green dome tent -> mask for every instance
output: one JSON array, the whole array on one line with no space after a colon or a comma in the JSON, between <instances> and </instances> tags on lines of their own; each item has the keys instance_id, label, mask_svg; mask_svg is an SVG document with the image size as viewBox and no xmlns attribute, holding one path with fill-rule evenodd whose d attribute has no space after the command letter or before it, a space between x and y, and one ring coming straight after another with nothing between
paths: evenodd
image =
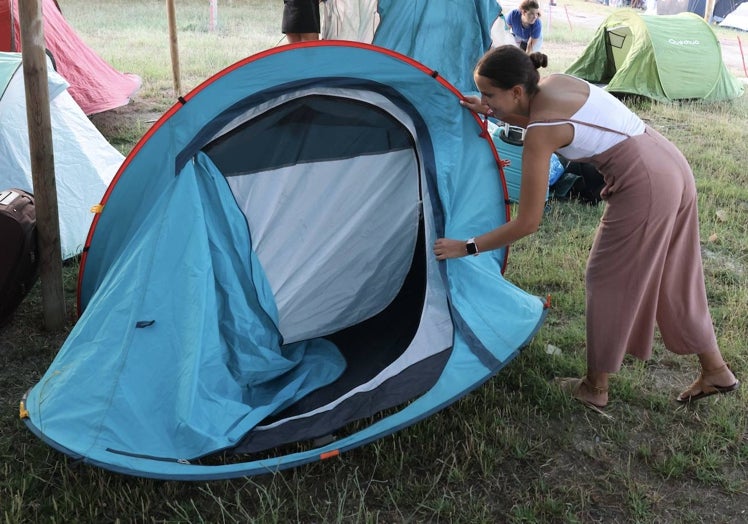
<instances>
[{"instance_id":1,"label":"green dome tent","mask_svg":"<svg viewBox=\"0 0 748 524\"><path fill-rule=\"evenodd\" d=\"M607 84L607 91L640 95L661 101L692 99L711 101L731 100L742 95L744 87L726 68L723 62L719 41L710 27L703 19L692 13L682 13L675 15L641 15L634 11L621 10L612 14L601 24L592 40L580 58L569 67L566 72L594 83Z\"/></svg>"}]
</instances>

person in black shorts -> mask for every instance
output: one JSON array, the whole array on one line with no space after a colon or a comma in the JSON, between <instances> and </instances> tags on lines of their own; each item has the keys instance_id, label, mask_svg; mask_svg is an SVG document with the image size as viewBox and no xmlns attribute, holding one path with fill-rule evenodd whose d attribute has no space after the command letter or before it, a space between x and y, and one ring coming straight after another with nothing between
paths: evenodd
<instances>
[{"instance_id":1,"label":"person in black shorts","mask_svg":"<svg viewBox=\"0 0 748 524\"><path fill-rule=\"evenodd\" d=\"M284 33L289 44L304 41L319 40L320 30L320 13L319 4L321 0L284 0L284 7L282 19L282 32Z\"/></svg>"}]
</instances>

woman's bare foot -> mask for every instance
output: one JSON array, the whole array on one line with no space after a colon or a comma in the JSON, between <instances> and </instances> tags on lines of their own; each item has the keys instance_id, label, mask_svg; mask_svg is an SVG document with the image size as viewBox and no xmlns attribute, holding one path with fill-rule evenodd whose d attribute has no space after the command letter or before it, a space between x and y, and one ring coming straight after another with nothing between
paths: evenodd
<instances>
[{"instance_id":1,"label":"woman's bare foot","mask_svg":"<svg viewBox=\"0 0 748 524\"><path fill-rule=\"evenodd\" d=\"M591 383L590 378L586 376L582 378L559 377L554 381L560 386L562 390L567 392L574 398L586 406L598 411L607 406L608 400L608 392L607 387L596 386Z\"/></svg>"},{"instance_id":2,"label":"woman's bare foot","mask_svg":"<svg viewBox=\"0 0 748 524\"><path fill-rule=\"evenodd\" d=\"M605 387L593 385L591 382L589 377L586 376L580 379L573 393L574 397L583 402L589 403L601 408L605 407L608 403L608 391L607 384Z\"/></svg>"}]
</instances>

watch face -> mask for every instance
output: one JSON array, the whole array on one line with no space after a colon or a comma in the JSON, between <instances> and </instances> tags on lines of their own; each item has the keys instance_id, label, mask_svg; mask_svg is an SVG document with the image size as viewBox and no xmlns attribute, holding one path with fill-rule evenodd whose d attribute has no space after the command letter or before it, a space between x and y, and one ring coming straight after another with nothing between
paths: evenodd
<instances>
[{"instance_id":1,"label":"watch face","mask_svg":"<svg viewBox=\"0 0 748 524\"><path fill-rule=\"evenodd\" d=\"M469 240L466 244L466 249L468 254L474 255L477 254L477 247L475 243L470 241Z\"/></svg>"}]
</instances>

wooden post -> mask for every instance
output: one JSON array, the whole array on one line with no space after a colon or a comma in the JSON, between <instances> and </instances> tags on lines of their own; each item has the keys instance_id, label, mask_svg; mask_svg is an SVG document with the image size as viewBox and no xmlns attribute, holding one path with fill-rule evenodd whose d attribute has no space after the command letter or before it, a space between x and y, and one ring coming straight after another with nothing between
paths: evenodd
<instances>
[{"instance_id":1,"label":"wooden post","mask_svg":"<svg viewBox=\"0 0 748 524\"><path fill-rule=\"evenodd\" d=\"M210 8L209 25L209 29L211 32L215 31L217 27L218 11L217 0L210 0Z\"/></svg>"},{"instance_id":2,"label":"wooden post","mask_svg":"<svg viewBox=\"0 0 748 524\"><path fill-rule=\"evenodd\" d=\"M14 0L10 0L9 5L9 20L6 22L9 24L10 52L18 52L17 45L15 39L14 16Z\"/></svg>"},{"instance_id":3,"label":"wooden post","mask_svg":"<svg viewBox=\"0 0 748 524\"><path fill-rule=\"evenodd\" d=\"M173 76L173 83L176 98L177 97L181 96L181 88L180 71L176 23L175 4L175 0L166 0L168 27L169 25L170 47Z\"/></svg>"},{"instance_id":4,"label":"wooden post","mask_svg":"<svg viewBox=\"0 0 748 524\"><path fill-rule=\"evenodd\" d=\"M715 6L715 0L706 0L705 7L704 19L707 23L711 23Z\"/></svg>"},{"instance_id":5,"label":"wooden post","mask_svg":"<svg viewBox=\"0 0 748 524\"><path fill-rule=\"evenodd\" d=\"M42 299L45 327L50 330L62 329L66 320L62 278L62 261L51 124L46 55L41 6L39 0L25 0L19 3L19 16L29 138L33 189L35 204Z\"/></svg>"}]
</instances>

